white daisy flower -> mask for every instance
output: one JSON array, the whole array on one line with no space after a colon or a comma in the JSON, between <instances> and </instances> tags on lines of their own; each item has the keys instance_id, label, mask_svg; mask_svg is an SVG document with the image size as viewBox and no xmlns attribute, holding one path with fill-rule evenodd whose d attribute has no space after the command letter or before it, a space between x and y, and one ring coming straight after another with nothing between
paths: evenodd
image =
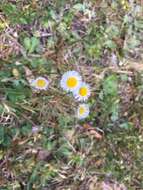
<instances>
[{"instance_id":1,"label":"white daisy flower","mask_svg":"<svg viewBox=\"0 0 143 190\"><path fill-rule=\"evenodd\" d=\"M32 80L31 81L31 86L36 89L39 90L47 90L49 85L49 82L46 78L42 77L37 77L36 79Z\"/></svg>"},{"instance_id":2,"label":"white daisy flower","mask_svg":"<svg viewBox=\"0 0 143 190\"><path fill-rule=\"evenodd\" d=\"M86 119L84 118L88 117L89 113L89 108L88 104L80 104L77 110L77 118L80 119Z\"/></svg>"},{"instance_id":3,"label":"white daisy flower","mask_svg":"<svg viewBox=\"0 0 143 190\"><path fill-rule=\"evenodd\" d=\"M60 85L65 91L70 92L68 91L72 92L79 88L80 84L81 86L81 81L82 79L80 75L77 71L69 71L65 73L64 73L60 82Z\"/></svg>"},{"instance_id":4,"label":"white daisy flower","mask_svg":"<svg viewBox=\"0 0 143 190\"><path fill-rule=\"evenodd\" d=\"M75 91L74 90L74 95L77 100L80 101L86 101L89 97L91 93L90 86L84 82L82 82L79 88Z\"/></svg>"}]
</instances>

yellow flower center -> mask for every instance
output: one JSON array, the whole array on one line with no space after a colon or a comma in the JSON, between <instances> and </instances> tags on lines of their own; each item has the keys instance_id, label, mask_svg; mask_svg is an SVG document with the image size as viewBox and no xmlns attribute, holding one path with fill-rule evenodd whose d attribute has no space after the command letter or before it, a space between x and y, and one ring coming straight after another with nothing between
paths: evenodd
<instances>
[{"instance_id":1,"label":"yellow flower center","mask_svg":"<svg viewBox=\"0 0 143 190\"><path fill-rule=\"evenodd\" d=\"M41 88L46 86L46 81L42 79L38 79L40 80L37 80L37 87L41 87Z\"/></svg>"},{"instance_id":2,"label":"yellow flower center","mask_svg":"<svg viewBox=\"0 0 143 190\"><path fill-rule=\"evenodd\" d=\"M77 84L77 79L74 77L69 77L67 81L67 86L70 88L74 88Z\"/></svg>"},{"instance_id":3,"label":"yellow flower center","mask_svg":"<svg viewBox=\"0 0 143 190\"><path fill-rule=\"evenodd\" d=\"M88 91L89 90L85 87L81 87L79 91L79 94L82 96L86 96Z\"/></svg>"},{"instance_id":4,"label":"yellow flower center","mask_svg":"<svg viewBox=\"0 0 143 190\"><path fill-rule=\"evenodd\" d=\"M84 114L85 110L85 108L84 107L80 107L79 109L79 113L80 115Z\"/></svg>"}]
</instances>

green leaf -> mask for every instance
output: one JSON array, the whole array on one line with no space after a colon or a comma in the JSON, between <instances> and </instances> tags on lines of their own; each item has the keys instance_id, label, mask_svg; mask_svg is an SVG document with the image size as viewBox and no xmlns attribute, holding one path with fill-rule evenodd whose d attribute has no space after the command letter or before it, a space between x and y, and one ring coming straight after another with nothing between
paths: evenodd
<instances>
[{"instance_id":1,"label":"green leaf","mask_svg":"<svg viewBox=\"0 0 143 190\"><path fill-rule=\"evenodd\" d=\"M38 38L34 37L32 37L31 40L31 46L29 50L30 54L31 53L35 51L39 44L40 43Z\"/></svg>"},{"instance_id":2,"label":"green leaf","mask_svg":"<svg viewBox=\"0 0 143 190\"><path fill-rule=\"evenodd\" d=\"M33 53L37 48L39 46L39 42L40 43L38 38L34 37L30 38L26 37L25 39L24 37L24 45L26 49L29 53Z\"/></svg>"},{"instance_id":3,"label":"green leaf","mask_svg":"<svg viewBox=\"0 0 143 190\"><path fill-rule=\"evenodd\" d=\"M133 127L132 123L126 122L121 124L120 125L119 127L123 129L127 129L125 130L132 128Z\"/></svg>"},{"instance_id":4,"label":"green leaf","mask_svg":"<svg viewBox=\"0 0 143 190\"><path fill-rule=\"evenodd\" d=\"M11 140L13 140L9 137L11 136L9 136L6 134L5 133L3 144L5 147L9 147L11 144Z\"/></svg>"},{"instance_id":5,"label":"green leaf","mask_svg":"<svg viewBox=\"0 0 143 190\"><path fill-rule=\"evenodd\" d=\"M12 14L17 11L16 5L15 5L11 3L6 3L8 4L4 4L3 8L3 12L4 11L6 15L8 15Z\"/></svg>"},{"instance_id":6,"label":"green leaf","mask_svg":"<svg viewBox=\"0 0 143 190\"><path fill-rule=\"evenodd\" d=\"M112 49L116 49L116 47L117 47L115 42L111 40L107 40L105 43L105 46L108 48Z\"/></svg>"},{"instance_id":7,"label":"green leaf","mask_svg":"<svg viewBox=\"0 0 143 190\"><path fill-rule=\"evenodd\" d=\"M119 31L120 31L118 27L116 25L112 25L108 27L105 32L106 32L109 38L113 38L118 36L119 35Z\"/></svg>"},{"instance_id":8,"label":"green leaf","mask_svg":"<svg viewBox=\"0 0 143 190\"><path fill-rule=\"evenodd\" d=\"M141 29L143 29L143 20L135 20L134 24L136 28Z\"/></svg>"},{"instance_id":9,"label":"green leaf","mask_svg":"<svg viewBox=\"0 0 143 190\"><path fill-rule=\"evenodd\" d=\"M129 42L128 43L128 47L131 49L133 49L140 45L140 43L141 43L139 39L137 39L137 37L135 35L131 37Z\"/></svg>"},{"instance_id":10,"label":"green leaf","mask_svg":"<svg viewBox=\"0 0 143 190\"><path fill-rule=\"evenodd\" d=\"M3 105L0 105L0 114L2 114L4 110L4 109Z\"/></svg>"},{"instance_id":11,"label":"green leaf","mask_svg":"<svg viewBox=\"0 0 143 190\"><path fill-rule=\"evenodd\" d=\"M103 84L103 90L105 95L116 96L117 96L118 88L118 84L117 77L115 75L112 75L108 76L105 80Z\"/></svg>"},{"instance_id":12,"label":"green leaf","mask_svg":"<svg viewBox=\"0 0 143 190\"><path fill-rule=\"evenodd\" d=\"M78 10L79 11L84 11L86 8L84 4L78 3L74 5L73 8L74 9Z\"/></svg>"},{"instance_id":13,"label":"green leaf","mask_svg":"<svg viewBox=\"0 0 143 190\"><path fill-rule=\"evenodd\" d=\"M20 25L21 24L27 24L27 20L24 18L23 17L19 18Z\"/></svg>"},{"instance_id":14,"label":"green leaf","mask_svg":"<svg viewBox=\"0 0 143 190\"><path fill-rule=\"evenodd\" d=\"M29 179L27 187L27 190L31 190L32 188L33 183L35 182L38 176L38 171L41 165L40 161L33 169L32 173Z\"/></svg>"},{"instance_id":15,"label":"green leaf","mask_svg":"<svg viewBox=\"0 0 143 190\"><path fill-rule=\"evenodd\" d=\"M30 38L26 37L25 39L24 37L24 45L26 49L26 50L30 50L31 46L31 42Z\"/></svg>"},{"instance_id":16,"label":"green leaf","mask_svg":"<svg viewBox=\"0 0 143 190\"><path fill-rule=\"evenodd\" d=\"M4 136L5 130L4 132L4 127L0 126L0 144L2 144L4 140Z\"/></svg>"},{"instance_id":17,"label":"green leaf","mask_svg":"<svg viewBox=\"0 0 143 190\"><path fill-rule=\"evenodd\" d=\"M31 124L28 124L24 125L21 129L21 133L26 136L27 135L31 133L32 129L32 125Z\"/></svg>"},{"instance_id":18,"label":"green leaf","mask_svg":"<svg viewBox=\"0 0 143 190\"><path fill-rule=\"evenodd\" d=\"M111 116L111 120L114 122L118 119L119 115L119 106L118 102L114 102L111 109L112 115Z\"/></svg>"}]
</instances>

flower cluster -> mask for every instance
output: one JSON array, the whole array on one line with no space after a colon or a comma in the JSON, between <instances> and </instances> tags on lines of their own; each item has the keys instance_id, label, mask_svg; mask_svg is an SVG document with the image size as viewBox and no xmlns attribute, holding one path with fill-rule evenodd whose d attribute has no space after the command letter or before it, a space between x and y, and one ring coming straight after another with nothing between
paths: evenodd
<instances>
[{"instance_id":1,"label":"flower cluster","mask_svg":"<svg viewBox=\"0 0 143 190\"><path fill-rule=\"evenodd\" d=\"M91 93L90 86L86 83L82 81L82 77L80 75L77 71L69 71L65 73L64 73L61 79L60 84L61 88L67 92L72 92L73 95L76 101L82 102L78 107L76 113L77 118L79 119L83 119L87 117L88 117L89 113L89 108L88 104L84 103L89 97ZM47 90L49 85L49 81L44 77L38 77L35 79L33 79L30 81L31 87L35 89L36 90Z\"/></svg>"},{"instance_id":2,"label":"flower cluster","mask_svg":"<svg viewBox=\"0 0 143 190\"><path fill-rule=\"evenodd\" d=\"M77 101L84 102L88 99L91 93L89 85L82 81L82 77L80 75L77 71L67 71L69 72L64 73L60 82L60 86L63 87L61 88L67 92L72 92L73 94L73 95ZM76 114L77 118L82 119L86 118L89 114L89 108L88 104L83 103L79 105L77 109L77 113Z\"/></svg>"}]
</instances>

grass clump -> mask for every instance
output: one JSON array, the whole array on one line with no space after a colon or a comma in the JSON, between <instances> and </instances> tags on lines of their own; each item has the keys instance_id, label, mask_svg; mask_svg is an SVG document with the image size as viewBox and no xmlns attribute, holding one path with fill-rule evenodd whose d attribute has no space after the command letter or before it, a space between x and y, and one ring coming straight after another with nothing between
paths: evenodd
<instances>
[{"instance_id":1,"label":"grass clump","mask_svg":"<svg viewBox=\"0 0 143 190\"><path fill-rule=\"evenodd\" d=\"M76 190L124 189L143 189L142 156L142 136L143 116L142 109L143 105L142 96L143 91L142 84L142 59L143 55L142 48L142 30L143 26L142 13L142 4L138 1L90 1L86 0L82 1L55 0L47 1L25 1L1 0L0 5L0 169L0 189L5 190L15 189L56 190ZM67 82L72 71L74 72L73 79ZM78 82L82 84L76 86ZM78 88L73 90L73 86Z\"/></svg>"}]
</instances>

